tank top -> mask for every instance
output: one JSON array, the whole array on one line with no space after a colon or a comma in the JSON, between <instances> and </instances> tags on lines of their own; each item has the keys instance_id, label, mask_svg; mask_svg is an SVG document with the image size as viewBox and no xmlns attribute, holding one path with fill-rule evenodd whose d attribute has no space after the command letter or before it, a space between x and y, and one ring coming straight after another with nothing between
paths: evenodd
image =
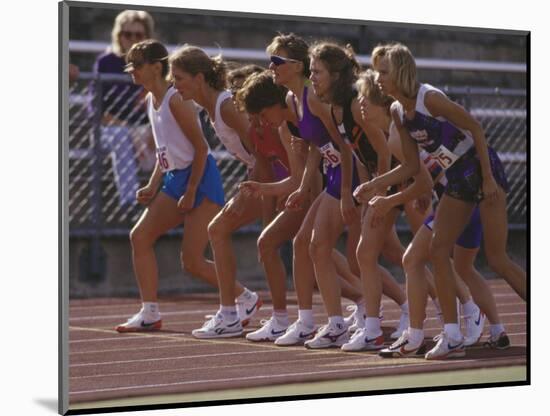
<instances>
[{"instance_id":1,"label":"tank top","mask_svg":"<svg viewBox=\"0 0 550 416\"><path fill-rule=\"evenodd\" d=\"M354 156L365 166L371 175L375 173L377 169L377 154L368 139L362 128L354 120L351 108L353 97L350 97L343 107L343 112L342 123L338 124L334 112L333 106L331 106L331 115L335 125L337 125L340 133L345 142L348 143L353 152Z\"/></svg>"},{"instance_id":2,"label":"tank top","mask_svg":"<svg viewBox=\"0 0 550 416\"><path fill-rule=\"evenodd\" d=\"M260 136L254 127L251 127L249 136L257 152L268 159L271 165L276 181L281 180L289 176L289 163L287 153L278 136L274 135L271 128L266 125L262 125L262 133Z\"/></svg>"},{"instance_id":3,"label":"tank top","mask_svg":"<svg viewBox=\"0 0 550 416\"><path fill-rule=\"evenodd\" d=\"M240 160L250 168L254 167L255 160L251 153L250 155L243 145L239 136L235 130L226 125L222 118L220 109L223 102L228 99L231 99L232 95L229 91L222 91L218 96L215 107L215 118L213 125L216 134L229 153L230 153L236 158Z\"/></svg>"},{"instance_id":4,"label":"tank top","mask_svg":"<svg viewBox=\"0 0 550 416\"><path fill-rule=\"evenodd\" d=\"M298 119L298 129L300 133L300 137L306 141L313 144L318 148L327 164L333 167L339 166L341 162L340 152L337 147L333 143L329 134L321 119L311 113L308 106L307 101L309 87L304 86L302 101L302 106L303 114L301 119L300 119L296 102L296 97L293 93L293 99L294 109Z\"/></svg>"},{"instance_id":5,"label":"tank top","mask_svg":"<svg viewBox=\"0 0 550 416\"><path fill-rule=\"evenodd\" d=\"M152 130L156 147L157 158L160 167L163 172L170 171L176 169L185 169L193 162L195 151L194 147L190 141L183 132L174 117L170 108L169 104L171 97L178 92L173 87L169 87L164 96L158 109L154 109L152 93L148 93L146 97L147 109L148 116L151 123ZM200 129L200 122L197 112L193 121Z\"/></svg>"},{"instance_id":6,"label":"tank top","mask_svg":"<svg viewBox=\"0 0 550 416\"><path fill-rule=\"evenodd\" d=\"M440 90L428 84L421 84L417 96L414 116L410 121L406 116L402 103L398 103L397 110L404 126L409 132L411 136L423 150L431 154L431 155L444 171L454 164L458 159L469 151L474 146L474 142L470 132L466 130L458 128L443 117L433 117L426 107L424 101L426 93L430 91L436 91L443 94Z\"/></svg>"}]
</instances>

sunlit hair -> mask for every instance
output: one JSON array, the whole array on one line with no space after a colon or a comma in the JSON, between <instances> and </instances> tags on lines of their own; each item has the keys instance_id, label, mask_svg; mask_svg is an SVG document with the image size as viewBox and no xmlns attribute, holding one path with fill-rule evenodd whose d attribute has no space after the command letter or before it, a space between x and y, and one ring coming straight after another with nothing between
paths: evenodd
<instances>
[{"instance_id":1,"label":"sunlit hair","mask_svg":"<svg viewBox=\"0 0 550 416\"><path fill-rule=\"evenodd\" d=\"M161 43L153 39L149 39L137 43L132 46L125 57L126 63L147 63L151 64L156 62L160 62L162 67L161 74L162 78L166 78L169 72L169 67L168 60L169 56L166 47Z\"/></svg>"},{"instance_id":2,"label":"sunlit hair","mask_svg":"<svg viewBox=\"0 0 550 416\"><path fill-rule=\"evenodd\" d=\"M285 98L288 90L284 87L274 83L271 71L266 71L259 73L255 73L249 76L241 88L237 93L236 100L238 105L241 110L253 115L258 114L264 109L279 104L282 108L286 107Z\"/></svg>"},{"instance_id":3,"label":"sunlit hair","mask_svg":"<svg viewBox=\"0 0 550 416\"><path fill-rule=\"evenodd\" d=\"M227 69L221 55L211 58L201 49L193 46L185 45L174 52L169 59L170 65L190 74L194 76L202 72L205 81L209 86L218 91L223 91L226 87Z\"/></svg>"},{"instance_id":4,"label":"sunlit hair","mask_svg":"<svg viewBox=\"0 0 550 416\"><path fill-rule=\"evenodd\" d=\"M383 94L376 81L376 74L372 69L367 69L367 70L359 74L359 77L356 83L356 87L359 94L366 97L369 101L375 105L385 108L389 114L391 105L395 100L391 97Z\"/></svg>"},{"instance_id":5,"label":"sunlit hair","mask_svg":"<svg viewBox=\"0 0 550 416\"><path fill-rule=\"evenodd\" d=\"M288 58L302 62L303 66L303 76L308 78L310 74L309 65L310 67L309 46L304 39L294 34L295 33L285 34L280 33L274 37L271 43L267 46L266 50L269 55L277 55L281 51L285 51L288 57Z\"/></svg>"},{"instance_id":6,"label":"sunlit hair","mask_svg":"<svg viewBox=\"0 0 550 416\"><path fill-rule=\"evenodd\" d=\"M112 52L118 56L123 56L125 52L122 49L120 38L123 26L129 24L137 22L143 25L145 32L145 38L149 38L153 37L154 27L154 21L151 15L147 11L129 10L124 10L116 16L111 34L111 46Z\"/></svg>"},{"instance_id":7,"label":"sunlit hair","mask_svg":"<svg viewBox=\"0 0 550 416\"><path fill-rule=\"evenodd\" d=\"M387 57L389 65L389 75L399 91L407 98L413 98L417 95L418 85L416 71L416 64L413 56L409 49L404 45L399 43L383 45L376 46L372 53L372 62L375 69L382 58Z\"/></svg>"},{"instance_id":8,"label":"sunlit hair","mask_svg":"<svg viewBox=\"0 0 550 416\"><path fill-rule=\"evenodd\" d=\"M325 42L314 44L310 49L310 58L321 61L324 65L330 74L332 79L331 85L327 96L322 98L329 102L340 106L344 105L355 95L354 86L360 66L356 59L353 49L350 45L343 47L336 44Z\"/></svg>"},{"instance_id":9,"label":"sunlit hair","mask_svg":"<svg viewBox=\"0 0 550 416\"><path fill-rule=\"evenodd\" d=\"M255 73L261 73L267 69L258 65L252 64L248 64L229 71L227 75L227 80L229 88L234 95L238 90L244 83L249 76Z\"/></svg>"}]
</instances>

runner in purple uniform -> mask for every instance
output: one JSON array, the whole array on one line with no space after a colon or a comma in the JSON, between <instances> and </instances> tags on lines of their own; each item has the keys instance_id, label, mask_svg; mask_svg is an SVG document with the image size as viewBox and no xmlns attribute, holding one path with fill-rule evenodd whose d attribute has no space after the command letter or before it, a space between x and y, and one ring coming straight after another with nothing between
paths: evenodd
<instances>
[{"instance_id":1,"label":"runner in purple uniform","mask_svg":"<svg viewBox=\"0 0 550 416\"><path fill-rule=\"evenodd\" d=\"M436 286L444 317L445 327L435 347L425 355L428 360L464 355L464 341L458 324L455 303L456 294L450 258L451 249L471 217L475 204L479 204L485 240L485 249L490 266L498 275L503 276L522 298L526 298L526 276L524 271L507 256L506 249L507 232L506 195L508 187L503 167L495 151L487 146L484 133L480 124L460 106L452 102L440 91L426 84L419 84L416 78L416 64L408 48L400 44L377 47L373 53L373 63L378 75L378 82L383 92L394 97L398 102L392 106L392 117L401 138L405 162L395 169L362 185L356 192L363 200L369 200L382 190L409 178L418 171L420 164L418 146L429 152L445 171L448 182L434 221L434 234L430 249L431 260L434 267Z\"/></svg>"}]
</instances>

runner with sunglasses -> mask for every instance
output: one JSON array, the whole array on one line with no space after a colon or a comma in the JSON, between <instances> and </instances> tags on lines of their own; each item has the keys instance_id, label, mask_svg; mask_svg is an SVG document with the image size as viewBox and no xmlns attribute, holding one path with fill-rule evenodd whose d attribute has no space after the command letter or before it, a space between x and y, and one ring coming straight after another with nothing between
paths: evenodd
<instances>
[{"instance_id":1,"label":"runner with sunglasses","mask_svg":"<svg viewBox=\"0 0 550 416\"><path fill-rule=\"evenodd\" d=\"M250 77L237 95L238 104L245 108L248 114L257 115L265 122L273 126L279 126L281 141L285 147L290 161L290 176L277 182L269 183L261 183L254 181L246 181L240 184L240 190L257 197L276 196L283 201L298 187L304 170L305 156L298 145L293 146L299 139L299 131L287 123L296 121L296 114L286 106L287 89L274 83L271 72L265 72ZM274 341L278 345L293 345L303 343L304 339L312 336L315 329L312 325L301 337L290 335L292 331L283 339L279 340L288 328L288 316L286 298L286 273L278 251L281 245L295 236L303 221L310 203L320 192L320 187L316 183L312 188L308 202L299 209L284 208L264 230L258 240L259 259L264 267L272 298L273 310L271 319L262 322L262 327L255 331L247 334L246 338L251 341ZM360 302L362 298L359 279L351 271L344 256L333 248L332 253L343 295L356 303ZM311 304L313 287L305 296L303 288L298 283L298 300L301 306L300 313L304 316L304 296L308 297L307 301ZM293 138L289 129L293 130Z\"/></svg>"}]
</instances>

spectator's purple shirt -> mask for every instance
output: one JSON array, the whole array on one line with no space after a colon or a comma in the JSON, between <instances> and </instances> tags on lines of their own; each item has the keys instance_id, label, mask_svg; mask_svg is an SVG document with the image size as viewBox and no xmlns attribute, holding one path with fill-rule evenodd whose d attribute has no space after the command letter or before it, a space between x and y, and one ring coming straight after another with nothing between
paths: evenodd
<instances>
[{"instance_id":1,"label":"spectator's purple shirt","mask_svg":"<svg viewBox=\"0 0 550 416\"><path fill-rule=\"evenodd\" d=\"M103 82L103 89L101 109L102 113L106 112L116 117L121 120L126 120L132 123L144 124L148 122L145 109L140 103L142 96L142 87L132 84L130 80L128 83L114 82ZM96 59L93 70L96 73L124 74L125 59L111 52L107 52L102 54Z\"/></svg>"}]
</instances>

